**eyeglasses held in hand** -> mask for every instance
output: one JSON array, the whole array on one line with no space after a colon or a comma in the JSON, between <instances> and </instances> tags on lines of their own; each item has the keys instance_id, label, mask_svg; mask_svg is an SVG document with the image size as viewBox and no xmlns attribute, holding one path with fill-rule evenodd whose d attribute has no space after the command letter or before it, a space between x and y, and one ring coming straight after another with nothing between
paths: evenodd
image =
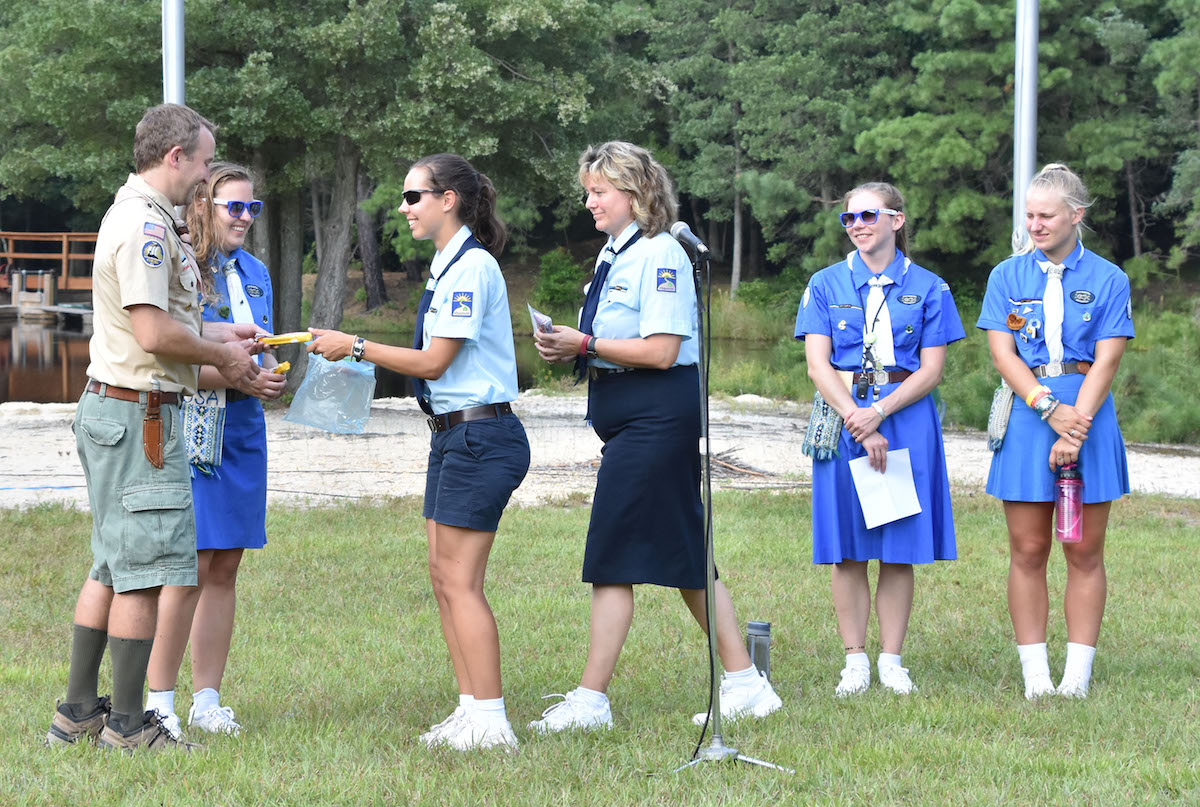
<instances>
[{"instance_id":1,"label":"eyeglasses held in hand","mask_svg":"<svg viewBox=\"0 0 1200 807\"><path fill-rule=\"evenodd\" d=\"M264 203L259 200L253 200L249 202L223 200L213 198L212 203L218 205L222 205L226 207L229 214L232 218L240 218L244 210L248 209L251 217L256 218L260 215Z\"/></svg>"},{"instance_id":2,"label":"eyeglasses held in hand","mask_svg":"<svg viewBox=\"0 0 1200 807\"><path fill-rule=\"evenodd\" d=\"M877 209L866 209L857 213L851 212L844 212L837 214L842 227L849 228L854 225L856 219L861 218L862 222L867 225L874 224L878 219L879 214L898 215L899 211L887 208L881 208Z\"/></svg>"},{"instance_id":3,"label":"eyeglasses held in hand","mask_svg":"<svg viewBox=\"0 0 1200 807\"><path fill-rule=\"evenodd\" d=\"M444 191L433 189L415 189L404 191L402 195L404 202L411 206L415 205L420 201L422 194L428 193L435 194L440 194Z\"/></svg>"}]
</instances>

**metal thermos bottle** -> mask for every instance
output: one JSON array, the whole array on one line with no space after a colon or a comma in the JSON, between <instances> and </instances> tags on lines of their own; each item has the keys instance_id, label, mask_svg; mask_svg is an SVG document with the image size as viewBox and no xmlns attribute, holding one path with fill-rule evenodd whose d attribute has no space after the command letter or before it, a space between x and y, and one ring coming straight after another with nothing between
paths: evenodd
<instances>
[{"instance_id":1,"label":"metal thermos bottle","mask_svg":"<svg viewBox=\"0 0 1200 807\"><path fill-rule=\"evenodd\" d=\"M748 653L755 667L766 677L770 679L769 660L770 638L770 623L762 621L748 621L746 632L746 644Z\"/></svg>"}]
</instances>

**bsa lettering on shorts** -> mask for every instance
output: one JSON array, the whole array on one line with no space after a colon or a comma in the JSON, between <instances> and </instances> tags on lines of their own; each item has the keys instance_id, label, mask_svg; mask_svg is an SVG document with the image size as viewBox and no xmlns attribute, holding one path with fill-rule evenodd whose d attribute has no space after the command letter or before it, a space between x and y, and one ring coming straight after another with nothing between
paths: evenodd
<instances>
[{"instance_id":1,"label":"bsa lettering on shorts","mask_svg":"<svg viewBox=\"0 0 1200 807\"><path fill-rule=\"evenodd\" d=\"M452 299L452 305L451 316L456 317L471 317L473 310L473 292L461 291L453 292Z\"/></svg>"},{"instance_id":2,"label":"bsa lettering on shorts","mask_svg":"<svg viewBox=\"0 0 1200 807\"><path fill-rule=\"evenodd\" d=\"M1091 292L1087 290L1078 290L1070 293L1070 298L1075 302L1081 304L1088 304L1094 301L1095 295Z\"/></svg>"},{"instance_id":3,"label":"bsa lettering on shorts","mask_svg":"<svg viewBox=\"0 0 1200 807\"><path fill-rule=\"evenodd\" d=\"M248 297L262 297L264 293L263 289L256 285L246 285L245 290Z\"/></svg>"},{"instance_id":4,"label":"bsa lettering on shorts","mask_svg":"<svg viewBox=\"0 0 1200 807\"><path fill-rule=\"evenodd\" d=\"M656 285L656 291L667 293L676 293L677 289L676 282L676 270L667 268L661 268L657 270Z\"/></svg>"},{"instance_id":5,"label":"bsa lettering on shorts","mask_svg":"<svg viewBox=\"0 0 1200 807\"><path fill-rule=\"evenodd\" d=\"M166 237L166 228L160 224L145 221L143 229L143 234L157 238L164 241Z\"/></svg>"},{"instance_id":6,"label":"bsa lettering on shorts","mask_svg":"<svg viewBox=\"0 0 1200 807\"><path fill-rule=\"evenodd\" d=\"M148 241L143 244L141 251L142 260L148 266L152 268L156 268L162 265L164 258L163 245L157 241Z\"/></svg>"},{"instance_id":7,"label":"bsa lettering on shorts","mask_svg":"<svg viewBox=\"0 0 1200 807\"><path fill-rule=\"evenodd\" d=\"M920 295L906 294L897 298L899 302L905 305L913 305L920 301L921 299Z\"/></svg>"}]
</instances>

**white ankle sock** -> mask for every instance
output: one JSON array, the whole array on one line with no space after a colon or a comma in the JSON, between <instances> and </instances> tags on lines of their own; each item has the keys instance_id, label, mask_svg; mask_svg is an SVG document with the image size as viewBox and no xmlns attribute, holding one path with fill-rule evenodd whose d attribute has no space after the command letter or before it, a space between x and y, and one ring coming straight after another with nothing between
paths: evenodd
<instances>
[{"instance_id":1,"label":"white ankle sock","mask_svg":"<svg viewBox=\"0 0 1200 807\"><path fill-rule=\"evenodd\" d=\"M212 709L219 708L219 695L216 689L209 688L204 688L193 694L193 704L194 710L197 715L202 714Z\"/></svg>"},{"instance_id":2,"label":"white ankle sock","mask_svg":"<svg viewBox=\"0 0 1200 807\"><path fill-rule=\"evenodd\" d=\"M881 669L887 666L901 666L901 655L897 654L880 653L877 660L877 666Z\"/></svg>"},{"instance_id":3,"label":"white ankle sock","mask_svg":"<svg viewBox=\"0 0 1200 807\"><path fill-rule=\"evenodd\" d=\"M852 667L865 667L869 669L870 665L869 658L864 651L859 653L847 654L845 658L845 665L847 668Z\"/></svg>"},{"instance_id":4,"label":"white ankle sock","mask_svg":"<svg viewBox=\"0 0 1200 807\"><path fill-rule=\"evenodd\" d=\"M482 724L490 726L498 726L508 723L505 705L503 697L492 699L474 699L468 708L471 715Z\"/></svg>"},{"instance_id":5,"label":"white ankle sock","mask_svg":"<svg viewBox=\"0 0 1200 807\"><path fill-rule=\"evenodd\" d=\"M473 695L460 693L459 698L458 705L466 711L470 711L475 699Z\"/></svg>"},{"instance_id":6,"label":"white ankle sock","mask_svg":"<svg viewBox=\"0 0 1200 807\"><path fill-rule=\"evenodd\" d=\"M733 672L726 670L723 676L726 682L734 686L752 684L758 680L759 676L757 668L752 664L748 668L739 671Z\"/></svg>"},{"instance_id":7,"label":"white ankle sock","mask_svg":"<svg viewBox=\"0 0 1200 807\"><path fill-rule=\"evenodd\" d=\"M605 693L579 686L575 691L583 702L590 707L597 709L602 708L609 703L609 699Z\"/></svg>"},{"instance_id":8,"label":"white ankle sock","mask_svg":"<svg viewBox=\"0 0 1200 807\"><path fill-rule=\"evenodd\" d=\"M175 691L171 690L159 691L150 689L145 704L146 710L156 710L162 714L169 715L175 713Z\"/></svg>"},{"instance_id":9,"label":"white ankle sock","mask_svg":"<svg viewBox=\"0 0 1200 807\"><path fill-rule=\"evenodd\" d=\"M1079 677L1086 685L1090 680L1096 648L1082 644L1068 642L1064 673L1064 677L1073 674Z\"/></svg>"},{"instance_id":10,"label":"white ankle sock","mask_svg":"<svg viewBox=\"0 0 1200 807\"><path fill-rule=\"evenodd\" d=\"M1042 674L1049 678L1050 672L1046 642L1032 644L1018 645L1017 648L1022 668L1023 677L1027 682L1033 675Z\"/></svg>"}]
</instances>

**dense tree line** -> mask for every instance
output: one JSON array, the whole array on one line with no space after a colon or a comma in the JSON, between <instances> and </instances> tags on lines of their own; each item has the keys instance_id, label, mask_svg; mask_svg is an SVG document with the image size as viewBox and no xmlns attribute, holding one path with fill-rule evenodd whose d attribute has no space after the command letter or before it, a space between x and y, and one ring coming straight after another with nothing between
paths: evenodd
<instances>
[{"instance_id":1,"label":"dense tree line","mask_svg":"<svg viewBox=\"0 0 1200 807\"><path fill-rule=\"evenodd\" d=\"M220 124L219 153L260 170L268 211L255 229L255 248L277 272L280 328L300 325L299 273L306 243L316 239L319 270L311 324L334 327L340 319L347 265L356 246L367 270L369 303L382 301L375 250L408 163L424 153L451 149L469 157L494 178L515 233L564 231L579 211L574 159L586 143L619 137L649 144L671 169L682 191L683 209L739 280L780 275L792 286L845 251L833 214L845 190L863 180L889 179L907 193L916 254L933 270L976 289L1007 250L1011 221L1014 3L983 0L890 0L874 3L833 0L315 0L302 4L246 0L187 1L187 102ZM1185 265L1200 241L1200 5L1194 0L1041 0L1038 161L1066 161L1081 171L1097 195L1089 244L1122 263L1136 283ZM86 0L30 0L0 6L0 197L72 206L96 222L130 165L130 134L142 111L161 96L159 3Z\"/></svg>"}]
</instances>

